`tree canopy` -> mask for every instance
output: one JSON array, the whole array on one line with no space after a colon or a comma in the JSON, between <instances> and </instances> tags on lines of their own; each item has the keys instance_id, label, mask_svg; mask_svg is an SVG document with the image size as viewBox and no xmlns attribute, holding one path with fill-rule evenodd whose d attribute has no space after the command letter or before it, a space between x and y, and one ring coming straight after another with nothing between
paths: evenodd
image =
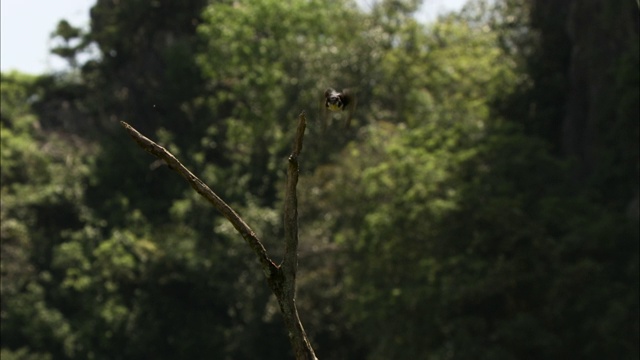
<instances>
[{"instance_id":1,"label":"tree canopy","mask_svg":"<svg viewBox=\"0 0 640 360\"><path fill-rule=\"evenodd\" d=\"M117 123L124 119L169 150L237 210L263 238L273 257L282 258L283 203L286 162L300 110L305 110L310 122L300 163L300 254L297 307L319 359L633 359L639 357L639 88L638 7L631 2L512 0L470 1L460 12L445 14L427 25L414 20L419 0L382 0L366 5L347 0L123 1L98 0L91 10L91 28L82 29L62 20L55 30L55 53L70 62L67 71L36 76L3 72L1 80L1 357L8 359L278 359L293 357L276 303L252 254L230 225L162 163L139 150ZM345 129L336 113L325 130L320 122L320 99L326 87L355 89L358 103L350 129Z\"/></svg>"}]
</instances>

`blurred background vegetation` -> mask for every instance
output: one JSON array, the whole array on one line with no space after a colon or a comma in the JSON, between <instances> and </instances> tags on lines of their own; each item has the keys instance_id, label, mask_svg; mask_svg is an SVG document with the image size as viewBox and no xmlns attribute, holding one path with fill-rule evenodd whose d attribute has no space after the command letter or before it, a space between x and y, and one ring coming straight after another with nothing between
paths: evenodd
<instances>
[{"instance_id":1,"label":"blurred background vegetation","mask_svg":"<svg viewBox=\"0 0 640 360\"><path fill-rule=\"evenodd\" d=\"M168 148L235 208L263 238L270 253L278 259L283 250L281 212L286 160L299 111L306 110L310 120L301 161L300 202L301 242L298 301L300 315L320 359L637 359L639 355L638 267L639 88L638 7L634 1L471 0L459 13L450 13L427 25L413 19L419 0L379 0L365 9L344 0L97 1L91 10L91 27L84 31L62 20L55 32L59 46L52 51L69 61L69 71L33 76L13 72L2 74L1 103L1 333L2 359L284 359L292 356L281 318L252 252L230 226L178 176L137 147L117 123L123 119ZM335 122L324 133L317 121L318 98L328 86L357 88L359 104L350 130ZM99 53L85 63L77 60L93 46Z\"/></svg>"}]
</instances>

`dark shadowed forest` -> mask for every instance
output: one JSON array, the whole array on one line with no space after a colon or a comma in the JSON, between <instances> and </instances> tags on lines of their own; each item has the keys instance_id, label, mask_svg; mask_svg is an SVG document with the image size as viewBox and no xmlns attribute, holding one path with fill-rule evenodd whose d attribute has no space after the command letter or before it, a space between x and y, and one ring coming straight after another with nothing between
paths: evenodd
<instances>
[{"instance_id":1,"label":"dark shadowed forest","mask_svg":"<svg viewBox=\"0 0 640 360\"><path fill-rule=\"evenodd\" d=\"M88 29L61 20L55 30L53 53L69 62L65 71L36 75L1 73L1 356L3 360L112 359L294 359L281 313L253 252L227 221L170 168L138 147L118 122L125 121L167 149L233 207L259 235L272 258L283 258L283 204L287 164L299 112L306 111L308 122L300 161L299 202L299 251L297 308L316 355L323 360L413 360L639 359L639 142L640 104L639 7L635 0L472 0L459 12L445 14L426 24L414 19L420 0L379 0L362 7L349 0L236 0L138 1L96 0ZM323 126L319 100L328 87L353 89L358 102L348 128L344 113L331 113Z\"/></svg>"}]
</instances>

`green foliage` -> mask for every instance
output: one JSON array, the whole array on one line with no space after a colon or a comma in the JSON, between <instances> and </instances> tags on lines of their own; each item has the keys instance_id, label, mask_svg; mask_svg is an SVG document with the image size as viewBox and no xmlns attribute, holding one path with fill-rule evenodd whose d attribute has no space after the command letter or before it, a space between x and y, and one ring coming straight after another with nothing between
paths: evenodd
<instances>
[{"instance_id":1,"label":"green foliage","mask_svg":"<svg viewBox=\"0 0 640 360\"><path fill-rule=\"evenodd\" d=\"M222 152L233 165L224 170L226 178L240 186L226 189L229 199L241 200L247 188L259 191L252 194L268 204L275 201L280 190L274 186L282 179L283 172L278 171L288 151L298 113L305 109L310 121L309 133L318 134L320 129L318 109L319 96L329 86L358 86L359 73L367 70L367 61L357 57L358 38L352 35L365 31L363 25L358 25L365 19L353 3L341 1L295 1L286 3L275 1L245 1L238 3L214 3L204 12L204 24L198 28L206 49L197 59L212 95L205 100L215 110L214 119L206 133L224 137ZM313 167L320 161L325 161L330 153L324 154L317 152L311 154L308 166ZM318 152L319 140L311 140L310 146ZM346 138L342 135L336 138L339 145Z\"/></svg>"},{"instance_id":2,"label":"green foliage","mask_svg":"<svg viewBox=\"0 0 640 360\"><path fill-rule=\"evenodd\" d=\"M436 34L447 30L447 45L430 48L431 68L450 68L449 74L466 74L448 94L438 99L426 122L409 129L381 123L362 134L362 140L346 148L334 166L320 168L309 180L310 194L304 197L304 208L310 208L303 227L311 227L310 238L340 245L346 258L345 273L346 314L359 339L364 339L370 350L369 358L455 358L518 359L531 357L561 358L577 351L585 358L607 357L607 353L626 358L635 351L631 334L637 334L637 321L631 320L637 312L637 291L627 291L638 282L637 225L626 213L608 213L588 196L576 196L569 165L552 156L553 137L542 141L528 136L521 128L490 117L490 106L503 93L517 92L516 59L511 59L497 47L499 39L482 27L470 27L446 17L433 27ZM462 49L474 49L461 39L482 40L472 32L489 35L474 57L474 72L465 71L466 54L454 57ZM577 339L596 339L590 347L573 341ZM437 73L428 84L439 83ZM447 90L444 80L436 89ZM458 119L452 124L445 119Z\"/></svg>"},{"instance_id":3,"label":"green foliage","mask_svg":"<svg viewBox=\"0 0 640 360\"><path fill-rule=\"evenodd\" d=\"M573 11L560 2L472 1L460 12L444 15L431 25L420 24L411 17L419 1L379 1L365 11L350 1L261 1L117 2L101 0L92 9L91 28L83 31L62 20L54 33L54 51L72 64L70 72L34 77L16 73L2 74L1 101L1 321L3 359L95 359L184 358L281 359L291 353L278 309L252 253L232 227L174 173L135 146L116 123L124 119L171 151L238 211L262 239L275 260L283 253L281 213L286 161L297 115L304 109L310 121L300 162L300 259L297 302L301 318L320 359L414 359L636 358L638 353L638 212L637 208L638 36L618 3L606 5L593 22L610 39L603 43L593 32L566 33L570 17L593 12L593 2L580 2ZM318 113L319 98L326 87L353 87L359 99L351 129L344 130L335 119L323 132ZM590 54L585 77L596 87L577 87L571 74L581 57L572 57L571 47L579 46ZM603 96L591 98L584 116L592 123L566 123L584 91L594 88ZM581 129L598 135L567 152L566 135ZM101 55L83 63L79 59L93 47Z\"/></svg>"},{"instance_id":4,"label":"green foliage","mask_svg":"<svg viewBox=\"0 0 640 360\"><path fill-rule=\"evenodd\" d=\"M15 351L4 349L0 350L0 355L3 359L14 360L49 360L52 358L48 354L30 353L27 348L22 348Z\"/></svg>"},{"instance_id":5,"label":"green foliage","mask_svg":"<svg viewBox=\"0 0 640 360\"><path fill-rule=\"evenodd\" d=\"M84 186L82 179L86 178L89 168L87 160L80 157L89 155L92 149L73 135L46 132L41 129L38 119L25 105L38 93L37 79L14 73L2 76L2 120L1 126L2 149L2 206L0 210L2 242L2 323L3 344L12 346L24 344L28 338L31 350L23 349L7 355L25 358L73 353L73 337L70 326L63 313L48 302L48 289L57 282L48 270L51 247L60 242L64 233L76 231L89 217L91 212L81 203ZM79 157L70 156L75 152Z\"/></svg>"}]
</instances>

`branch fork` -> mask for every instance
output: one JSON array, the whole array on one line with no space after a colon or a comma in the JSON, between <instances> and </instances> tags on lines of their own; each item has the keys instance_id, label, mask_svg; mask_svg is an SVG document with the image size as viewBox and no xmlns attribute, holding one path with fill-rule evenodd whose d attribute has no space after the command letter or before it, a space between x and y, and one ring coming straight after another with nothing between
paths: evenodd
<instances>
[{"instance_id":1,"label":"branch fork","mask_svg":"<svg viewBox=\"0 0 640 360\"><path fill-rule=\"evenodd\" d=\"M160 160L166 162L169 167L181 175L193 189L208 201L229 221L245 240L254 252L260 263L269 286L276 297L280 307L296 359L301 360L317 360L298 315L295 303L296 277L298 262L298 225L297 194L296 190L299 170L298 159L303 146L303 139L306 126L306 117L303 111L298 118L298 124L293 144L292 152L288 159L288 166L284 208L285 253L281 264L277 265L269 256L264 246L256 234L240 216L209 187L180 162L174 155L164 148L143 135L125 121L119 122L139 146Z\"/></svg>"}]
</instances>

